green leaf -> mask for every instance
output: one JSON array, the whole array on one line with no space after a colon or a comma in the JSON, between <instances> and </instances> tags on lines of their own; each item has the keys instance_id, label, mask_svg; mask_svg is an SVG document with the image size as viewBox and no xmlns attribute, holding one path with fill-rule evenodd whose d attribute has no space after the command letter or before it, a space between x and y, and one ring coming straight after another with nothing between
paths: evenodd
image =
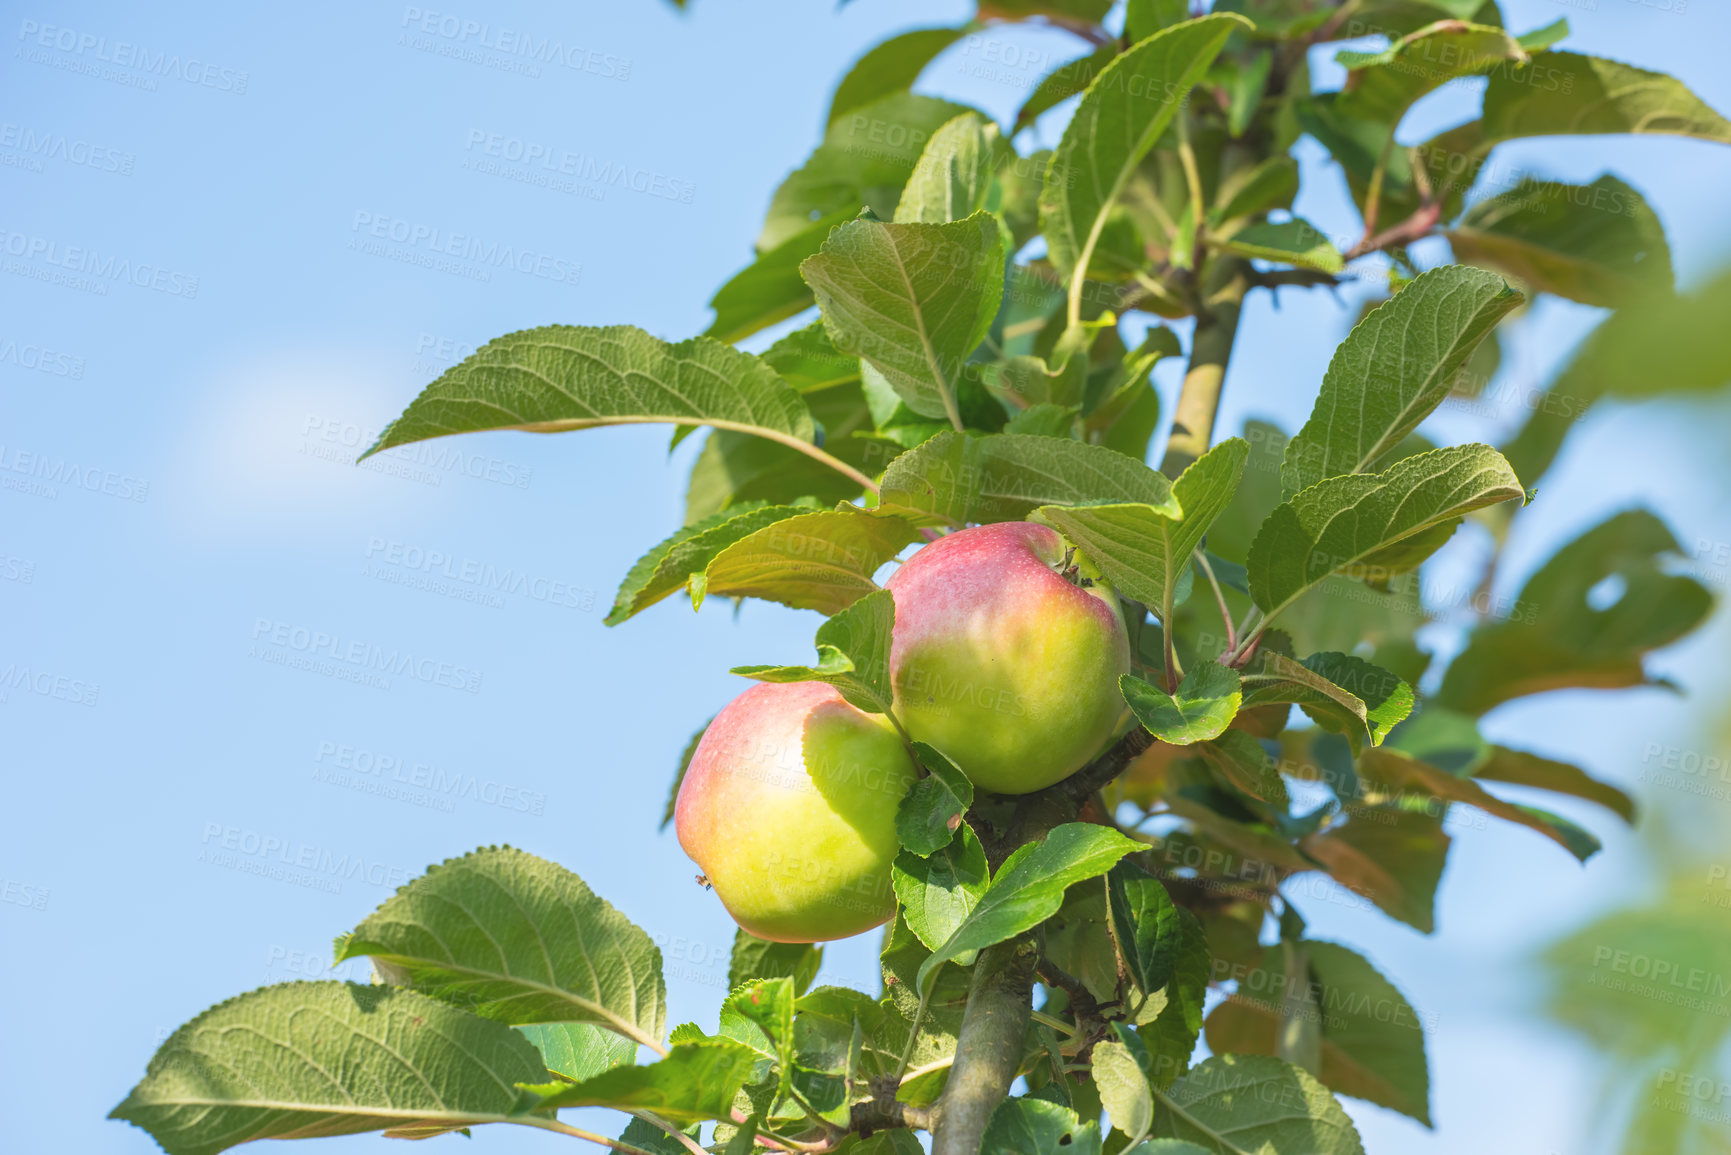
<instances>
[{"instance_id":1,"label":"green leaf","mask_svg":"<svg viewBox=\"0 0 1731 1155\"><path fill-rule=\"evenodd\" d=\"M761 358L803 395L818 393L836 386L860 382L860 366L857 358L839 353L829 339L820 318L786 335L761 354Z\"/></svg>"},{"instance_id":2,"label":"green leaf","mask_svg":"<svg viewBox=\"0 0 1731 1155\"><path fill-rule=\"evenodd\" d=\"M1329 942L1303 942L1321 1031L1320 1081L1330 1089L1398 1111L1430 1127L1429 1082L1422 1021L1405 997L1361 955ZM1208 1046L1215 1052L1276 1055L1281 1024L1283 976L1264 967L1239 984L1239 992L1209 1015L1206 1025Z\"/></svg>"},{"instance_id":3,"label":"green leaf","mask_svg":"<svg viewBox=\"0 0 1731 1155\"><path fill-rule=\"evenodd\" d=\"M1648 292L1671 293L1673 286L1672 260L1660 221L1638 192L1608 173L1587 186L1525 180L1515 189L1476 204L1447 235L1458 259L1499 270L1536 288L1588 305L1614 307L1632 303Z\"/></svg>"},{"instance_id":4,"label":"green leaf","mask_svg":"<svg viewBox=\"0 0 1731 1155\"><path fill-rule=\"evenodd\" d=\"M834 615L877 588L870 576L919 536L903 518L878 516L845 506L837 510L802 514L760 529L726 547L710 561L703 575L691 579L693 607L700 606L704 596L755 597Z\"/></svg>"},{"instance_id":5,"label":"green leaf","mask_svg":"<svg viewBox=\"0 0 1731 1155\"><path fill-rule=\"evenodd\" d=\"M996 1107L984 1132L980 1150L991 1155L1100 1155L1102 1145L1099 1124L1091 1120L1084 1122L1069 1108L1041 1099L1023 1097L1006 1099Z\"/></svg>"},{"instance_id":6,"label":"green leaf","mask_svg":"<svg viewBox=\"0 0 1731 1155\"><path fill-rule=\"evenodd\" d=\"M1099 73L1119 55L1120 45L1113 40L1090 53L1067 62L1043 78L1018 111L1014 126L1015 132L1028 127L1043 113L1085 90Z\"/></svg>"},{"instance_id":7,"label":"green leaf","mask_svg":"<svg viewBox=\"0 0 1731 1155\"><path fill-rule=\"evenodd\" d=\"M1143 1068L1125 1043L1111 1040L1096 1043L1092 1052L1092 1076L1098 1087L1101 1100L1113 1126L1133 1140L1144 1137L1152 1126L1154 1111L1153 1093Z\"/></svg>"},{"instance_id":8,"label":"green leaf","mask_svg":"<svg viewBox=\"0 0 1731 1155\"><path fill-rule=\"evenodd\" d=\"M1526 424L1503 449L1521 476L1531 482L1536 481L1551 464L1564 439L1587 409L1604 395L1635 398L1718 389L1731 380L1731 342L1724 341L1719 324L1731 311L1731 268L1721 272L1695 292L1679 295L1651 294L1613 314L1588 336L1546 394L1536 399Z\"/></svg>"},{"instance_id":9,"label":"green leaf","mask_svg":"<svg viewBox=\"0 0 1731 1155\"><path fill-rule=\"evenodd\" d=\"M775 193L756 245L759 252L771 251L819 219L838 212L857 214L863 204L882 220L892 219L902 190L930 137L945 123L969 110L963 105L906 92L898 92L854 109L827 126L823 141L802 167L789 175Z\"/></svg>"},{"instance_id":10,"label":"green leaf","mask_svg":"<svg viewBox=\"0 0 1731 1155\"><path fill-rule=\"evenodd\" d=\"M1344 269L1344 258L1326 234L1304 219L1295 217L1282 222L1257 222L1213 242L1220 250L1243 257L1259 259L1335 274Z\"/></svg>"},{"instance_id":11,"label":"green leaf","mask_svg":"<svg viewBox=\"0 0 1731 1155\"><path fill-rule=\"evenodd\" d=\"M663 831L675 818L678 795L693 756L708 726L713 720L713 715L705 724L692 734L681 755L678 767L665 804L663 813L658 829Z\"/></svg>"},{"instance_id":12,"label":"green leaf","mask_svg":"<svg viewBox=\"0 0 1731 1155\"><path fill-rule=\"evenodd\" d=\"M1004 431L1008 433L1061 438L1069 438L1080 411L1076 406L1064 406L1048 403L1040 403L1018 413L1006 423Z\"/></svg>"},{"instance_id":13,"label":"green leaf","mask_svg":"<svg viewBox=\"0 0 1731 1155\"><path fill-rule=\"evenodd\" d=\"M929 773L918 781L898 807L896 825L899 843L914 854L922 857L950 844L965 812L974 802L974 786L956 765L939 751L924 743L914 743L913 748L921 764Z\"/></svg>"},{"instance_id":14,"label":"green leaf","mask_svg":"<svg viewBox=\"0 0 1731 1155\"><path fill-rule=\"evenodd\" d=\"M1491 746L1487 759L1473 768L1472 776L1477 779L1495 781L1538 789L1591 801L1611 811L1633 826L1636 815L1636 804L1628 794L1613 785L1594 778L1577 766L1501 746Z\"/></svg>"},{"instance_id":15,"label":"green leaf","mask_svg":"<svg viewBox=\"0 0 1731 1155\"><path fill-rule=\"evenodd\" d=\"M772 942L757 938L741 928L736 934L731 956L728 977L729 988L736 988L746 982L763 979L790 978L795 996L804 994L814 980L822 959L822 947L816 944Z\"/></svg>"},{"instance_id":16,"label":"green leaf","mask_svg":"<svg viewBox=\"0 0 1731 1155\"><path fill-rule=\"evenodd\" d=\"M804 261L800 272L815 293L830 337L838 350L862 357L880 371L911 410L928 417L947 417L960 426L955 390L964 364L988 331L1003 296L1004 237L996 219L982 212L960 221L938 224L855 220L834 229L818 254Z\"/></svg>"},{"instance_id":17,"label":"green leaf","mask_svg":"<svg viewBox=\"0 0 1731 1155\"><path fill-rule=\"evenodd\" d=\"M1386 125L1391 134L1411 106L1422 96L1462 77L1497 71L1503 72L1529 59L1529 53L1511 34L1498 27L1451 21L1423 27L1394 41L1386 50L1372 53L1341 50L1335 59L1350 71L1337 106L1346 115Z\"/></svg>"},{"instance_id":18,"label":"green leaf","mask_svg":"<svg viewBox=\"0 0 1731 1155\"><path fill-rule=\"evenodd\" d=\"M1672 76L1596 57L1564 52L1548 52L1535 55L1528 66L1494 72L1484 95L1482 120L1486 142L1545 135L1651 133L1689 136L1721 143L1731 143L1731 124Z\"/></svg>"},{"instance_id":19,"label":"green leaf","mask_svg":"<svg viewBox=\"0 0 1731 1155\"><path fill-rule=\"evenodd\" d=\"M1051 158L1040 197L1041 219L1051 262L1070 283L1072 298L1077 296L1110 211L1135 170L1165 130L1234 30L1251 26L1240 16L1214 14L1164 29L1123 52L1091 82Z\"/></svg>"},{"instance_id":20,"label":"green leaf","mask_svg":"<svg viewBox=\"0 0 1731 1155\"><path fill-rule=\"evenodd\" d=\"M942 223L962 220L987 208L998 170L1015 157L994 123L971 111L945 123L929 141L904 189L894 217L897 223Z\"/></svg>"},{"instance_id":21,"label":"green leaf","mask_svg":"<svg viewBox=\"0 0 1731 1155\"><path fill-rule=\"evenodd\" d=\"M1326 866L1328 874L1357 896L1370 901L1392 917L1426 934L1434 932L1435 894L1445 866L1451 838L1443 829L1442 816L1399 807L1351 805L1351 821L1303 839L1302 850Z\"/></svg>"},{"instance_id":22,"label":"green leaf","mask_svg":"<svg viewBox=\"0 0 1731 1155\"><path fill-rule=\"evenodd\" d=\"M1712 595L1694 578L1667 572L1671 559L1683 553L1680 545L1658 517L1642 509L1616 514L1558 551L1524 586L1515 600L1516 614L1478 626L1446 672L1435 701L1442 706L1476 716L1512 698L1563 688L1613 689L1650 684L1642 659L1647 652L1668 645L1695 629L1711 613ZM1619 595L1611 605L1596 604L1595 589L1613 587Z\"/></svg>"},{"instance_id":23,"label":"green leaf","mask_svg":"<svg viewBox=\"0 0 1731 1155\"><path fill-rule=\"evenodd\" d=\"M867 106L880 99L909 89L932 60L977 26L971 23L957 27L937 27L916 29L902 33L876 45L854 64L837 87L826 121L831 126L844 115Z\"/></svg>"},{"instance_id":24,"label":"green leaf","mask_svg":"<svg viewBox=\"0 0 1731 1155\"><path fill-rule=\"evenodd\" d=\"M1217 445L1187 467L1170 489L1170 498L1067 508L1040 508L1031 518L1052 525L1083 550L1119 592L1144 603L1159 613L1168 613L1178 584L1211 524L1227 508L1242 476L1249 446L1242 438L1232 438Z\"/></svg>"},{"instance_id":25,"label":"green leaf","mask_svg":"<svg viewBox=\"0 0 1731 1155\"><path fill-rule=\"evenodd\" d=\"M887 590L881 590L865 595L827 620L817 631L816 644L821 659L818 667L786 666L737 666L729 672L764 682L778 683L821 681L835 686L849 703L869 713L890 713L893 696L889 671L890 649L894 618L893 597Z\"/></svg>"},{"instance_id":26,"label":"green leaf","mask_svg":"<svg viewBox=\"0 0 1731 1155\"><path fill-rule=\"evenodd\" d=\"M555 864L510 847L486 847L435 866L398 891L342 941L333 962L370 955L392 980L505 1023L584 1022L598 1024L644 1045L657 1046L665 1028L666 998L659 951L648 935L593 892L577 875Z\"/></svg>"},{"instance_id":27,"label":"green leaf","mask_svg":"<svg viewBox=\"0 0 1731 1155\"><path fill-rule=\"evenodd\" d=\"M1180 940L1172 977L1166 987L1166 1002L1153 1022L1139 1029L1139 1034L1150 1053L1149 1080L1155 1088L1166 1088L1186 1072L1203 1026L1203 1008L1213 963L1207 938L1198 919L1187 908L1178 909Z\"/></svg>"},{"instance_id":28,"label":"green leaf","mask_svg":"<svg viewBox=\"0 0 1731 1155\"><path fill-rule=\"evenodd\" d=\"M1055 438L1016 434L994 434L976 437L953 432L940 433L894 460L883 475L880 508L911 514L933 522L954 525L1021 520L1041 505L1120 501L1174 508L1169 482L1142 462L1107 448Z\"/></svg>"},{"instance_id":29,"label":"green leaf","mask_svg":"<svg viewBox=\"0 0 1731 1155\"><path fill-rule=\"evenodd\" d=\"M1362 1144L1352 1122L1325 1087L1304 1070L1268 1056L1228 1054L1211 1057L1170 1088L1162 1100L1167 1109L1157 1113L1155 1134L1187 1140L1216 1155L1247 1155L1254 1152L1302 1152L1306 1155L1363 1155Z\"/></svg>"},{"instance_id":30,"label":"green leaf","mask_svg":"<svg viewBox=\"0 0 1731 1155\"><path fill-rule=\"evenodd\" d=\"M710 562L728 546L770 525L811 511L803 507L754 503L730 508L680 529L640 558L626 575L604 624L616 625L685 587L693 575L702 574Z\"/></svg>"},{"instance_id":31,"label":"green leaf","mask_svg":"<svg viewBox=\"0 0 1731 1155\"><path fill-rule=\"evenodd\" d=\"M944 962L954 960L970 966L977 951L1006 940L1039 924L1058 910L1069 885L1103 874L1125 855L1143 847L1112 828L1077 821L1055 827L1041 842L1026 844L1005 861L978 902L947 940L920 965L917 980L919 990L928 990L933 975Z\"/></svg>"},{"instance_id":32,"label":"green leaf","mask_svg":"<svg viewBox=\"0 0 1731 1155\"><path fill-rule=\"evenodd\" d=\"M781 1066L781 1085L784 1093L791 1077L795 994L791 977L750 980L732 991L723 1002L720 1012L720 1034L749 1046Z\"/></svg>"},{"instance_id":33,"label":"green leaf","mask_svg":"<svg viewBox=\"0 0 1731 1155\"><path fill-rule=\"evenodd\" d=\"M1356 752L1365 737L1374 745L1382 743L1392 729L1411 713L1416 698L1411 686L1395 675L1353 655L1329 651L1311 655L1301 663L1269 650L1260 655L1256 672L1246 679L1245 708L1278 703L1298 703L1317 724L1348 736Z\"/></svg>"},{"instance_id":34,"label":"green leaf","mask_svg":"<svg viewBox=\"0 0 1731 1155\"><path fill-rule=\"evenodd\" d=\"M758 1051L732 1039L718 1037L672 1045L667 1057L647 1066L618 1067L573 1085L549 1085L531 1088L543 1096L532 1110L545 1112L567 1107L605 1106L623 1110L649 1110L680 1127L708 1119L731 1120L731 1107L741 1087L753 1073L759 1058Z\"/></svg>"},{"instance_id":35,"label":"green leaf","mask_svg":"<svg viewBox=\"0 0 1731 1155\"><path fill-rule=\"evenodd\" d=\"M1338 348L1326 372L1319 396L1308 421L1286 445L1280 479L1287 498L1327 477L1370 471L1448 396L1455 375L1495 324L1523 300L1495 274L1464 266L1447 266L1425 272L1365 317Z\"/></svg>"},{"instance_id":36,"label":"green leaf","mask_svg":"<svg viewBox=\"0 0 1731 1155\"><path fill-rule=\"evenodd\" d=\"M761 360L703 336L672 345L631 326L594 327L554 325L515 333L491 341L429 385L361 457L435 436L499 429L557 432L615 424L656 423L709 426L752 434L804 451L812 446L816 431L810 411L800 395Z\"/></svg>"},{"instance_id":37,"label":"green leaf","mask_svg":"<svg viewBox=\"0 0 1731 1155\"><path fill-rule=\"evenodd\" d=\"M1183 931L1178 908L1161 882L1133 862L1123 861L1112 868L1106 880L1110 930L1126 971L1140 991L1158 992L1172 980L1183 943Z\"/></svg>"},{"instance_id":38,"label":"green leaf","mask_svg":"<svg viewBox=\"0 0 1731 1155\"><path fill-rule=\"evenodd\" d=\"M1217 226L1230 220L1290 207L1299 189L1298 165L1295 159L1285 154L1268 158L1253 167L1233 173L1221 185L1214 208L1208 214L1209 226Z\"/></svg>"},{"instance_id":39,"label":"green leaf","mask_svg":"<svg viewBox=\"0 0 1731 1155\"><path fill-rule=\"evenodd\" d=\"M1486 791L1470 778L1461 777L1395 750L1384 747L1365 751L1357 765L1361 778L1377 783L1395 792L1406 791L1473 806L1492 816L1524 826L1550 838L1583 862L1601 848L1597 839L1568 820L1535 808L1509 803Z\"/></svg>"},{"instance_id":40,"label":"green leaf","mask_svg":"<svg viewBox=\"0 0 1731 1155\"><path fill-rule=\"evenodd\" d=\"M822 216L808 227L787 237L776 247L763 253L719 288L708 302L717 315L704 335L728 343L736 342L814 305L815 298L799 272L800 263L820 249L831 229L851 218L857 210L845 209Z\"/></svg>"},{"instance_id":41,"label":"green leaf","mask_svg":"<svg viewBox=\"0 0 1731 1155\"><path fill-rule=\"evenodd\" d=\"M1331 476L1298 492L1273 511L1257 532L1246 563L1253 601L1270 620L1305 592L1333 573L1383 580L1414 568L1444 543L1467 512L1524 496L1524 490L1500 454L1487 446L1470 444L1443 448L1401 459L1383 473Z\"/></svg>"},{"instance_id":42,"label":"green leaf","mask_svg":"<svg viewBox=\"0 0 1731 1155\"><path fill-rule=\"evenodd\" d=\"M970 827L963 821L950 844L923 857L905 850L898 855L892 867L892 881L908 926L926 947L935 951L943 946L974 910L987 889L989 869L982 845Z\"/></svg>"},{"instance_id":43,"label":"green leaf","mask_svg":"<svg viewBox=\"0 0 1731 1155\"><path fill-rule=\"evenodd\" d=\"M637 1042L606 1029L587 1023L539 1023L520 1025L515 1028L537 1048L548 1071L564 1079L577 1082L611 1068L634 1063L638 1046Z\"/></svg>"},{"instance_id":44,"label":"green leaf","mask_svg":"<svg viewBox=\"0 0 1731 1155\"><path fill-rule=\"evenodd\" d=\"M175 1031L152 1058L145 1077L110 1114L147 1130L170 1155L210 1155L255 1139L330 1136L391 1129L419 1132L453 1130L481 1123L510 1121L520 1099L515 1085L549 1078L535 1047L516 1031L407 990L333 982L293 982L266 987L215 1006Z\"/></svg>"},{"instance_id":45,"label":"green leaf","mask_svg":"<svg viewBox=\"0 0 1731 1155\"><path fill-rule=\"evenodd\" d=\"M1194 663L1172 695L1132 674L1121 675L1120 691L1142 725L1159 739L1173 745L1188 745L1217 737L1227 728L1238 711L1242 696L1238 671L1214 661L1205 660Z\"/></svg>"},{"instance_id":46,"label":"green leaf","mask_svg":"<svg viewBox=\"0 0 1731 1155\"><path fill-rule=\"evenodd\" d=\"M1190 18L1190 0L1128 0L1126 7L1125 34L1132 43L1140 41L1160 30L1184 22Z\"/></svg>"},{"instance_id":47,"label":"green leaf","mask_svg":"<svg viewBox=\"0 0 1731 1155\"><path fill-rule=\"evenodd\" d=\"M1242 730L1227 730L1215 738L1202 743L1198 749L1209 765L1220 773L1232 786L1256 799L1284 805L1288 798L1284 783L1266 751L1257 739Z\"/></svg>"},{"instance_id":48,"label":"green leaf","mask_svg":"<svg viewBox=\"0 0 1731 1155\"><path fill-rule=\"evenodd\" d=\"M1062 411L1072 415L1082 404L1089 368L1085 351L1068 352L1054 351L1055 365L1050 365L1045 358L1028 355L1010 357L1002 363L987 368L987 381L1009 395L1013 403L1046 408L1061 407ZM1006 432L1032 432L1013 422ZM1069 424L1060 428L1060 435L1068 436Z\"/></svg>"}]
</instances>

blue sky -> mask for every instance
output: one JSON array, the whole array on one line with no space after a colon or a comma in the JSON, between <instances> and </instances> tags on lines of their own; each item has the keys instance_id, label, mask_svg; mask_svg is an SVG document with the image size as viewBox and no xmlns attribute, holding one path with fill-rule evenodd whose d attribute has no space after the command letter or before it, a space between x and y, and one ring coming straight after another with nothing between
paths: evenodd
<instances>
[{"instance_id":1,"label":"blue sky","mask_svg":"<svg viewBox=\"0 0 1731 1155\"><path fill-rule=\"evenodd\" d=\"M566 863L663 942L675 1019L709 1020L723 991L732 925L658 820L675 759L692 730L742 688L729 666L806 657L815 616L752 603L739 615L671 602L617 630L600 625L619 577L677 523L695 439L668 458L665 429L619 429L549 437L504 433L408 448L355 469L353 456L429 380L488 337L549 322L634 323L669 339L702 331L712 289L745 262L772 189L814 146L832 85L866 47L896 30L964 19L963 4L859 0L842 8L696 0L695 6L583 4L178 6L150 15L122 3L11 6L0 119L0 669L30 671L0 699L3 1064L0 1129L7 1151L150 1152L147 1135L103 1120L168 1030L214 1002L266 982L323 975L330 942L428 863L502 841ZM1590 1056L1530 1017L1531 987L1518 964L1538 942L1640 889L1639 843L1590 810L1562 807L1606 835L1607 851L1584 869L1529 831L1461 823L1433 939L1321 894L1305 909L1316 931L1364 950L1430 1019L1436 1135L1375 1107L1351 1104L1372 1152L1589 1151ZM1597 411L1578 430L1511 548L1509 588L1560 543L1610 511L1646 501L1723 564L1731 517L1697 464L1718 458L1727 409L1653 405ZM1665 221L1685 284L1731 254L1731 151L1688 141L1584 139L1510 146L1498 160L1573 181L1616 170L1644 193ZM1701 0L1508 0L1508 23L1521 30L1568 16L1573 47L1676 73L1719 110L1731 109L1730 14ZM1667 806L1639 781L1654 747L1698 745L1690 702L1646 691L1617 699L1564 693L1493 715L1496 737L1582 764ZM1296 426L1361 295L1288 294L1251 306L1228 382L1223 429L1259 414ZM1058 32L1015 28L951 50L919 85L1008 119L1035 78L1083 48ZM1487 437L1508 426L1595 314L1551 302L1514 323L1498 388L1514 400L1489 419L1445 410L1432 425L1439 438ZM440 31L470 20L566 44L568 65L477 62ZM1350 227L1339 179L1310 147L1301 212L1334 233ZM642 191L536 172L506 158L516 150L642 172ZM1723 628L1656 662L1710 702ZM826 978L875 990L875 935L830 949ZM338 657L360 646L414 654L414 672L371 681ZM558 1136L500 1128L476 1135L473 1151L555 1150ZM1464 118L1472 94L1456 89L1418 110L1428 129ZM532 254L521 272L448 257L477 246ZM294 866L333 856L363 865L341 880ZM86 257L127 270L117 278L67 276ZM510 572L505 593L477 590L476 574ZM332 1152L383 1144L362 1136L320 1143ZM1043 123L1022 145L1057 139Z\"/></svg>"}]
</instances>

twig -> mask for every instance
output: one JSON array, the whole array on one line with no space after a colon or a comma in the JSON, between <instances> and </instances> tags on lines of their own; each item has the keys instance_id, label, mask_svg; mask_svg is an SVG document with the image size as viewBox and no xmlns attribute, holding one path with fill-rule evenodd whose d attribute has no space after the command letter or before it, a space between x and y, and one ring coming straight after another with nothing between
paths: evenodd
<instances>
[{"instance_id":1,"label":"twig","mask_svg":"<svg viewBox=\"0 0 1731 1155\"><path fill-rule=\"evenodd\" d=\"M610 1148L624 1155L652 1155L652 1153L638 1147L565 1124L556 1119L532 1115L517 1116L510 1121L523 1125L531 1126L582 1139Z\"/></svg>"},{"instance_id":2,"label":"twig","mask_svg":"<svg viewBox=\"0 0 1731 1155\"><path fill-rule=\"evenodd\" d=\"M645 1110L632 1110L627 1113L663 1131L683 1146L693 1155L709 1155L691 1136L681 1131L671 1123L651 1111Z\"/></svg>"},{"instance_id":3,"label":"twig","mask_svg":"<svg viewBox=\"0 0 1731 1155\"><path fill-rule=\"evenodd\" d=\"M1205 551L1197 549L1195 556L1214 594L1226 633L1226 651L1229 655L1236 650L1236 634L1228 606L1221 587L1206 557Z\"/></svg>"},{"instance_id":4,"label":"twig","mask_svg":"<svg viewBox=\"0 0 1731 1155\"><path fill-rule=\"evenodd\" d=\"M1427 236L1440 219L1442 206L1440 202L1432 202L1421 206L1406 220L1375 236L1368 236L1343 255L1347 262L1390 246L1410 244Z\"/></svg>"}]
</instances>

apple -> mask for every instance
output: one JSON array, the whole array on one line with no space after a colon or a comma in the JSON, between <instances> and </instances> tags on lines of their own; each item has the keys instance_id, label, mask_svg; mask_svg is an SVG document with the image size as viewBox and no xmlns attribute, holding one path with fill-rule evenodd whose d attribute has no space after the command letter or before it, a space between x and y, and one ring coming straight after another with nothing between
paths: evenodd
<instances>
[{"instance_id":1,"label":"apple","mask_svg":"<svg viewBox=\"0 0 1731 1155\"><path fill-rule=\"evenodd\" d=\"M886 582L896 604L890 668L897 715L914 740L926 742L946 754L980 789L1003 794L1023 794L1047 787L1080 769L1113 734L1126 710L1117 681L1131 669L1128 638L1118 598L1092 565L1055 530L1039 524L1006 522L959 530L922 547Z\"/></svg>"},{"instance_id":2,"label":"apple","mask_svg":"<svg viewBox=\"0 0 1731 1155\"><path fill-rule=\"evenodd\" d=\"M903 741L886 718L856 709L826 683L755 684L727 705L709 725L688 766L676 802L676 832L682 848L699 865L735 922L753 935L777 942L816 942L848 937L883 924L896 908L890 868L899 848L894 822L899 804L916 779L917 769Z\"/></svg>"}]
</instances>

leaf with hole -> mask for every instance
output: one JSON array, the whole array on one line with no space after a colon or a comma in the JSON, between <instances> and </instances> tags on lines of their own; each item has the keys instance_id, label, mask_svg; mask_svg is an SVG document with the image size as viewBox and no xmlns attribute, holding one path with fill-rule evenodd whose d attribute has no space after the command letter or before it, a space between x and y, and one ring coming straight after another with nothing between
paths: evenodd
<instances>
[{"instance_id":1,"label":"leaf with hole","mask_svg":"<svg viewBox=\"0 0 1731 1155\"><path fill-rule=\"evenodd\" d=\"M896 826L899 844L917 856L924 856L949 845L974 799L974 786L956 765L934 747L916 742L913 749L920 763L929 772L918 781L898 807Z\"/></svg>"},{"instance_id":2,"label":"leaf with hole","mask_svg":"<svg viewBox=\"0 0 1731 1155\"><path fill-rule=\"evenodd\" d=\"M1470 634L1466 648L1450 664L1436 698L1439 705L1476 715L1512 698L1570 687L1611 689L1650 684L1643 655L1685 636L1707 617L1714 599L1696 579L1668 571L1683 549L1663 523L1649 511L1633 510L1617 514L1563 547L1532 576L1514 599L1515 614L1483 623ZM1601 594L1618 595L1608 603Z\"/></svg>"}]
</instances>

